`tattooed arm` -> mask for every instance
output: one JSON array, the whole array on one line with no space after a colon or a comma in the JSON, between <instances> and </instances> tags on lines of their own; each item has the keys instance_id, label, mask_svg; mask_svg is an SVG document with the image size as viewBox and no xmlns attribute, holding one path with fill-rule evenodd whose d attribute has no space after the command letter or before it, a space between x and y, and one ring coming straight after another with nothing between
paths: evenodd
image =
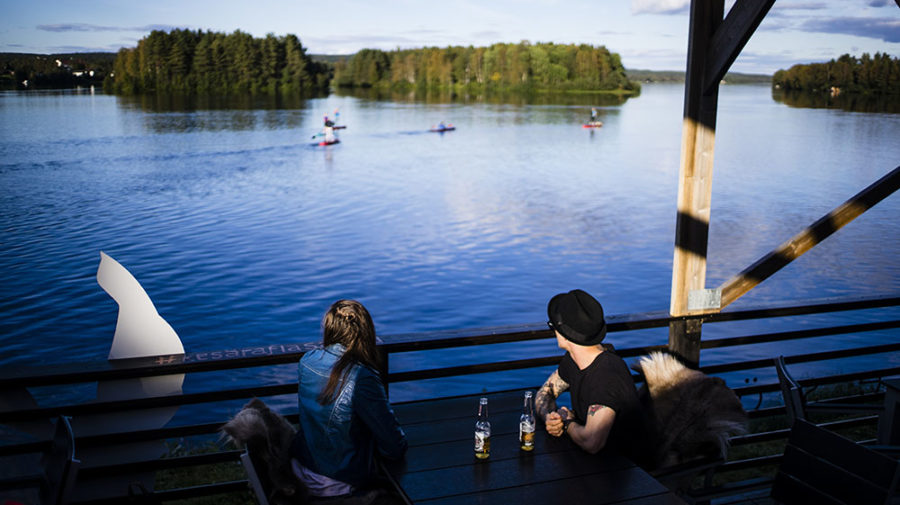
<instances>
[{"instance_id":1,"label":"tattooed arm","mask_svg":"<svg viewBox=\"0 0 900 505\"><path fill-rule=\"evenodd\" d=\"M599 452L605 446L616 415L614 410L603 405L593 404L588 409L586 421L584 425L579 424L575 422L570 422L567 431L573 441L583 449L592 454Z\"/></svg>"},{"instance_id":2,"label":"tattooed arm","mask_svg":"<svg viewBox=\"0 0 900 505\"><path fill-rule=\"evenodd\" d=\"M569 385L561 379L557 370L555 370L537 392L535 399L535 407L538 414L542 420L546 420L547 415L557 410L556 403L556 398L568 389Z\"/></svg>"},{"instance_id":3,"label":"tattooed arm","mask_svg":"<svg viewBox=\"0 0 900 505\"><path fill-rule=\"evenodd\" d=\"M540 419L544 421L545 427L548 433L553 436L558 437L564 433L563 428L563 415L569 418L569 411L564 407L557 412L556 399L562 392L567 390L569 386L565 381L560 378L558 370L553 372L544 384L538 391L535 400L536 410Z\"/></svg>"}]
</instances>

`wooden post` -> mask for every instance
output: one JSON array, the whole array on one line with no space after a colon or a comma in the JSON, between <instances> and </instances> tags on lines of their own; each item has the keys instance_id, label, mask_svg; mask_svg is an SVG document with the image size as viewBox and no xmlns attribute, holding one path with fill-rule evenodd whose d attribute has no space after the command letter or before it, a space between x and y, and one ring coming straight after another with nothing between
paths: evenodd
<instances>
[{"instance_id":1,"label":"wooden post","mask_svg":"<svg viewBox=\"0 0 900 505\"><path fill-rule=\"evenodd\" d=\"M378 357L380 369L379 374L384 387L386 396L389 398L389 358L390 354L383 346L384 342L380 337L376 336L376 352Z\"/></svg>"},{"instance_id":2,"label":"wooden post","mask_svg":"<svg viewBox=\"0 0 900 505\"><path fill-rule=\"evenodd\" d=\"M704 289L705 282L715 135L718 89L717 84L704 91L704 81L711 39L722 20L725 0L694 0L691 4L690 25L685 92L685 100L678 195L675 247L670 310L672 316L689 315L688 298L690 291ZM695 320L689 324L685 321L676 321L669 325L669 349L680 356L688 364L699 365L700 347L700 322Z\"/></svg>"}]
</instances>

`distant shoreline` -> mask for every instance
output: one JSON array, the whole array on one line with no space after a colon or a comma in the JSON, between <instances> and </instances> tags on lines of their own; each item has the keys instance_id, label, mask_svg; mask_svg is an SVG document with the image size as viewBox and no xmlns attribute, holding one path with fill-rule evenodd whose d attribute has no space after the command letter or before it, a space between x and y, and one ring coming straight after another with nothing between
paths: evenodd
<instances>
[{"instance_id":1,"label":"distant shoreline","mask_svg":"<svg viewBox=\"0 0 900 505\"><path fill-rule=\"evenodd\" d=\"M637 69L630 69L626 68L626 74L629 79L643 83L661 83L666 82L677 83L681 83L685 82L685 71L660 71ZM773 76L764 74L751 74L734 72L730 72L723 78L724 83L737 84L751 84L749 83L771 84Z\"/></svg>"},{"instance_id":2,"label":"distant shoreline","mask_svg":"<svg viewBox=\"0 0 900 505\"><path fill-rule=\"evenodd\" d=\"M16 60L29 59L42 60L49 63L57 59L66 60L79 60L92 63L109 72L118 53L108 52L98 52L96 53L61 53L49 54L27 53L0 53L0 67L5 67L5 72L0 78L0 89L15 89L17 84L12 74L16 69L10 67ZM625 74L629 80L644 83L681 83L685 82L684 71L668 70L626 69ZM732 84L742 84L749 83L772 84L772 75L729 72L725 77L724 82ZM308 54L311 60L333 65L337 62L349 59L353 55L336 55ZM82 80L69 80L70 88L85 84ZM91 84L100 84L103 78L94 80Z\"/></svg>"}]
</instances>

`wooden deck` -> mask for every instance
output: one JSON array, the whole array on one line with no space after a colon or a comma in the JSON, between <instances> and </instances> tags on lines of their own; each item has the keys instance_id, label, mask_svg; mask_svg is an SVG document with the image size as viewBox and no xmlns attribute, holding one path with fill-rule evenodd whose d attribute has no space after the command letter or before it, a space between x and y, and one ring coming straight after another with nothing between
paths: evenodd
<instances>
[{"instance_id":1,"label":"wooden deck","mask_svg":"<svg viewBox=\"0 0 900 505\"><path fill-rule=\"evenodd\" d=\"M173 422L157 427L139 426L120 432L84 432L85 419L164 408L202 408L227 402L236 412L251 396L286 406L280 410L289 421L296 422L296 377L292 374L274 382L269 367L296 363L308 346L294 343L215 353L208 352L130 360L0 369L0 389L23 395L35 387L45 394L35 403L7 404L0 412L0 425L41 427L59 415L71 416L75 433L75 453L83 462L76 486L76 503L120 503L128 497L127 483L137 476L147 480L145 502L152 503L211 496L248 497L247 483L239 463L239 451L218 441L218 431L226 418ZM751 474L752 485L719 490L713 500L756 499L782 457L779 447L788 435L783 405L761 400L780 396L771 358L758 358L774 345L801 339L812 352L785 356L803 387L850 383L877 385L882 378L900 375L896 361L900 351L900 324L892 307L900 306L900 296L845 300L822 300L725 312L703 317L707 326L768 317L778 331L762 334L702 340L705 351L732 347L730 355L743 357L700 367L710 375L733 373L771 378L732 387L749 407L753 433L733 439L729 460L716 471L717 480L735 480L732 475ZM476 405L472 396L394 404L400 420L407 424L413 445L411 452L423 471L441 463L439 458L468 460ZM495 428L497 459L518 453L511 443L522 391L503 392L492 388L491 373L557 364L560 356L555 354L519 360L429 368L430 359L423 358L422 369L386 373L388 384L479 374L491 398L491 416ZM245 376L258 369L258 382L236 384L227 380L216 382L211 390L101 402L66 400L71 389L95 389L101 381L134 380L168 374L217 374L231 378L239 368ZM545 324L381 337L381 348L387 354L410 351L439 352L444 349L551 338ZM15 435L13 428L2 427L10 436L0 440L0 466L15 470L15 461L36 460L49 446L50 432ZM657 328L663 333L673 318L660 313L609 316L610 342L621 341L617 333ZM801 372L803 363L829 360L837 371L859 356L882 355L883 367L863 371L811 377ZM818 338L836 335L857 335L863 332L880 332L885 335L877 345L831 348L820 344ZM171 451L162 458L158 454L140 456L122 449L136 442L172 447L205 447L204 451ZM793 318L847 312L840 324L822 327L792 326ZM154 482L154 476L186 472L198 475L190 485ZM866 427L874 431L877 417L842 419L830 425L840 428ZM618 347L617 352L628 360L665 346ZM883 388L854 397L853 401L884 402ZM119 453L117 461L104 461L95 455ZM435 426L448 408L457 414ZM436 458L430 463L415 456L421 453ZM447 450L431 451L445 442ZM539 384L522 384L533 389Z\"/></svg>"}]
</instances>

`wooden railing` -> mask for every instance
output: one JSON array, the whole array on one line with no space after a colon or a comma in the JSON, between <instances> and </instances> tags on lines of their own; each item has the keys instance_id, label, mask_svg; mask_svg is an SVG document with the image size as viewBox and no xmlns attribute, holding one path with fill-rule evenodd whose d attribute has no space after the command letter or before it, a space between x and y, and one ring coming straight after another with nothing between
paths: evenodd
<instances>
[{"instance_id":1,"label":"wooden railing","mask_svg":"<svg viewBox=\"0 0 900 505\"><path fill-rule=\"evenodd\" d=\"M612 316L608 318L609 333L667 327L674 320L701 319L704 325L818 314L869 311L865 322L702 340L703 351L732 347L739 348L806 339L812 352L785 356L788 364L855 358L868 355L900 352L900 332L890 332L887 340L873 345L828 350L812 343L821 337L897 329L900 325L895 307L900 306L900 295L868 298L817 301L781 306L728 311L712 314L674 318L663 312ZM53 367L10 367L0 372L0 392L26 388L48 389L65 398L66 389L78 384L176 374L194 374L232 370L248 370L296 363L315 343L251 347L245 349L112 361L67 364ZM82 417L161 407L218 405L224 402L242 402L253 397L267 398L296 395L297 385L293 379L273 384L225 385L209 391L110 401L60 401L48 406L33 405L0 411L0 424L39 422L61 415ZM387 336L380 339L380 348L385 357L409 351L430 351L553 338L544 323L483 329ZM101 477L225 463L237 466L238 452L219 443L213 452L129 460L100 465L84 459L76 502L121 503L129 494L126 486L101 499L88 499L92 481ZM211 422L188 424L170 423L164 427L80 436L76 422L76 450L107 448L122 444L146 441L214 440L224 419ZM559 362L559 353L531 358L385 373L388 384L551 366ZM163 501L224 493L246 492L246 482L240 478L223 482L199 482L195 485L163 490L158 488L148 494L132 496L131 500ZM783 418L783 406L762 401L763 397L779 390L776 380L732 387L751 407L757 398L756 408L749 407L752 421ZM800 381L805 386L877 380L900 373L896 360L885 360L883 368L823 376ZM715 375L764 370L774 377L771 356L714 363L700 367L705 373ZM0 444L0 466L5 459L42 451L49 446L49 440L29 439ZM780 454L772 454L728 461L721 469L722 473L758 469L777 464ZM750 433L731 442L735 448L759 445L785 438L787 426ZM642 356L665 345L621 347L616 350L625 359ZM843 426L872 426L875 421L872 417L841 421ZM854 396L857 401L881 401L877 391L871 394ZM291 422L297 421L295 408L282 411ZM766 486L765 478L751 481L745 487ZM400 410L416 401L395 403Z\"/></svg>"}]
</instances>

